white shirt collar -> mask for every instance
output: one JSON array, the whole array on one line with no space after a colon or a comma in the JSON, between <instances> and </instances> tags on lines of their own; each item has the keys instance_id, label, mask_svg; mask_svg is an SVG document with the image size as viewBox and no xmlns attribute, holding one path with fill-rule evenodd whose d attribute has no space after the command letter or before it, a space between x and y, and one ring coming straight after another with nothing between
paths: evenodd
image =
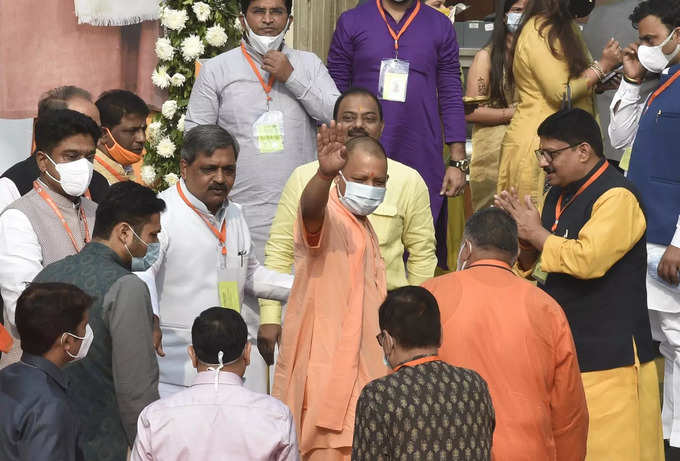
<instances>
[{"instance_id":1,"label":"white shirt collar","mask_svg":"<svg viewBox=\"0 0 680 461\"><path fill-rule=\"evenodd\" d=\"M180 186L184 194L189 202L199 211L209 216L213 216L217 222L221 222L224 218L226 214L226 211L229 205L229 201L228 198L224 201L220 208L214 216L207 208L207 206L190 192L182 177L180 180Z\"/></svg>"}]
</instances>

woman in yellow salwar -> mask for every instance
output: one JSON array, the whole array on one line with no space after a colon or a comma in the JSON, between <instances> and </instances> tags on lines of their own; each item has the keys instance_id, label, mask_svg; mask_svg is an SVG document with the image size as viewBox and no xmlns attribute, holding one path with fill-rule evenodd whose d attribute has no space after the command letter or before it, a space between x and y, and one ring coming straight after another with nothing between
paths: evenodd
<instances>
[{"instance_id":1,"label":"woman in yellow salwar","mask_svg":"<svg viewBox=\"0 0 680 461\"><path fill-rule=\"evenodd\" d=\"M539 139L535 132L544 119L561 108L569 84L572 105L595 115L593 96L595 88L621 63L621 50L618 42L612 40L605 46L600 61L592 61L574 19L588 16L595 5L595 0L529 0L517 33L513 53L513 65L509 74L509 81L514 84L518 93L519 103L503 140L499 166L498 191L508 190L513 186L521 197L529 195L537 206L542 206L545 178L543 170L539 167L534 151L538 148Z\"/></svg>"},{"instance_id":2,"label":"woman in yellow salwar","mask_svg":"<svg viewBox=\"0 0 680 461\"><path fill-rule=\"evenodd\" d=\"M524 9L528 0L497 0L493 35L488 44L477 53L467 75L465 101L480 102L471 112L466 111L466 121L472 124L472 152L470 166L470 183L472 207L475 212L493 205L498 178L500 153L503 140L508 126L515 112L515 92L513 86L508 83L508 70L512 63L512 48L514 34L519 27Z\"/></svg>"}]
</instances>

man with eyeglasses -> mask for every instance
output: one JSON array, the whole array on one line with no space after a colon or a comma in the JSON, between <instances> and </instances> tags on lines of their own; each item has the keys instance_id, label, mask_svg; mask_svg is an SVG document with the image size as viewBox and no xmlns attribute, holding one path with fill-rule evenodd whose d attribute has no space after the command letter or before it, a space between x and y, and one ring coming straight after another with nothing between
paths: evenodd
<instances>
[{"instance_id":1,"label":"man with eyeglasses","mask_svg":"<svg viewBox=\"0 0 680 461\"><path fill-rule=\"evenodd\" d=\"M541 216L528 196L520 200L514 191L504 191L495 198L496 205L506 210L517 221L520 244L519 268L538 281L539 285L563 307L573 334L590 417L586 460L614 459L619 460L663 460L658 382L648 314L645 284L646 272L646 219L635 187L605 160L599 126L591 115L579 108L552 114L539 126L540 148L535 153L552 187L547 194Z\"/></svg>"}]
</instances>

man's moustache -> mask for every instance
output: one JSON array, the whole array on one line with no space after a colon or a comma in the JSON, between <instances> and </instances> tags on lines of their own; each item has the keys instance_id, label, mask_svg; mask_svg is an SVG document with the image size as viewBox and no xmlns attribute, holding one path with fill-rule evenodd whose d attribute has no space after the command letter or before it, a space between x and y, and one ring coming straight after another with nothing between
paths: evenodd
<instances>
[{"instance_id":1,"label":"man's moustache","mask_svg":"<svg viewBox=\"0 0 680 461\"><path fill-rule=\"evenodd\" d=\"M227 187L225 186L220 186L216 185L214 186L210 186L209 189L210 190L226 191L227 189Z\"/></svg>"},{"instance_id":2,"label":"man's moustache","mask_svg":"<svg viewBox=\"0 0 680 461\"><path fill-rule=\"evenodd\" d=\"M368 132L365 130L361 128L356 128L358 129L352 129L348 131L348 135L351 137L364 136L369 136Z\"/></svg>"}]
</instances>

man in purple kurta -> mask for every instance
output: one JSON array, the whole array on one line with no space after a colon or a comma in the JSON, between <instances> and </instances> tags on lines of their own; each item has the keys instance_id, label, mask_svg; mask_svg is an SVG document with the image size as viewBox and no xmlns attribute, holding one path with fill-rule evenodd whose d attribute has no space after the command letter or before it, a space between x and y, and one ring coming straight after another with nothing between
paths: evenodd
<instances>
[{"instance_id":1,"label":"man in purple kurta","mask_svg":"<svg viewBox=\"0 0 680 461\"><path fill-rule=\"evenodd\" d=\"M339 90L343 92L353 86L366 88L382 99L385 124L382 140L389 157L415 168L423 177L429 188L431 206L437 234L439 266L446 267L446 230L447 218L445 196L455 196L462 193L465 185L465 148L466 130L462 98L458 46L454 29L448 18L417 0L369 0L368 2L342 14L338 21L328 56L328 69ZM409 64L405 102L387 100L378 92L382 61L396 58ZM451 147L451 159L446 167L442 159L442 140ZM389 27L398 38L398 54L395 48L395 41Z\"/></svg>"}]
</instances>

